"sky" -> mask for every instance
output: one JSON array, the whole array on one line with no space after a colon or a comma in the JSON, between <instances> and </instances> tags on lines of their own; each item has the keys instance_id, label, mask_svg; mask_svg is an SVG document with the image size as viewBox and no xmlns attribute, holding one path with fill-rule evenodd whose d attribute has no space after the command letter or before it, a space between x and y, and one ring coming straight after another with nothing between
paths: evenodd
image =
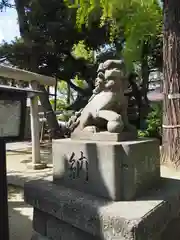
<instances>
[{"instance_id":1,"label":"sky","mask_svg":"<svg viewBox=\"0 0 180 240\"><path fill-rule=\"evenodd\" d=\"M19 29L17 19L17 14L15 9L6 8L8 9L4 10L2 11L4 12L0 12L0 43L4 40L8 41L9 43L12 40L17 36L19 36Z\"/></svg>"}]
</instances>

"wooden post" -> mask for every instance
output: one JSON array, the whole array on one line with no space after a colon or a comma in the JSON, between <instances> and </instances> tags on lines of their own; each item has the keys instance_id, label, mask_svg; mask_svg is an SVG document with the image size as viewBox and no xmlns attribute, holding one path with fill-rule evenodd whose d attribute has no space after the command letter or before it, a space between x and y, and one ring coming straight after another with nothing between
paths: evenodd
<instances>
[{"instance_id":1,"label":"wooden post","mask_svg":"<svg viewBox=\"0 0 180 240\"><path fill-rule=\"evenodd\" d=\"M38 100L38 96L36 95L32 95L30 98L30 110L31 126L31 130L32 148L32 162L29 166L34 169L41 169L46 167L46 164L42 164L41 162L40 151L40 130L39 117ZM34 89L37 85L37 83L32 81L31 86Z\"/></svg>"},{"instance_id":2,"label":"wooden post","mask_svg":"<svg viewBox=\"0 0 180 240\"><path fill-rule=\"evenodd\" d=\"M1 137L0 139L0 204L1 208L0 219L0 239L9 240L9 230L8 213L8 208L7 183L6 164L6 147L5 142Z\"/></svg>"},{"instance_id":3,"label":"wooden post","mask_svg":"<svg viewBox=\"0 0 180 240\"><path fill-rule=\"evenodd\" d=\"M164 76L163 85L163 122L162 129L163 127L162 142L162 147L161 162L167 166L172 167L176 169L180 169L180 150L179 152L180 144L180 116L179 112L180 106L180 36L179 32L180 26L180 0L174 0L170 1L166 0L164 2L164 25L163 57L163 72Z\"/></svg>"}]
</instances>

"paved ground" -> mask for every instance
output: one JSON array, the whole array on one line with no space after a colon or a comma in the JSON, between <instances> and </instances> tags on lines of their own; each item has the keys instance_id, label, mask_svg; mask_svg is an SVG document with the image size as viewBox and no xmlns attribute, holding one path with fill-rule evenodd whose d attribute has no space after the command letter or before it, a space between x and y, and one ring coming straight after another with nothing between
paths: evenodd
<instances>
[{"instance_id":1,"label":"paved ground","mask_svg":"<svg viewBox=\"0 0 180 240\"><path fill-rule=\"evenodd\" d=\"M24 202L23 194L23 190L24 189L11 186L10 185L8 190L9 194L8 199L9 215L10 235L10 240L29 240L31 239L32 231L32 222L33 212L33 208L25 203Z\"/></svg>"},{"instance_id":2,"label":"paved ground","mask_svg":"<svg viewBox=\"0 0 180 240\"><path fill-rule=\"evenodd\" d=\"M25 141L27 142L22 142L8 143L6 145L6 149L7 151L11 150L15 150L28 149L26 148L31 147L31 142Z\"/></svg>"},{"instance_id":3,"label":"paved ground","mask_svg":"<svg viewBox=\"0 0 180 240\"><path fill-rule=\"evenodd\" d=\"M13 184L16 186L9 185L8 203L9 209L10 238L10 240L30 240L32 235L32 228L33 208L24 202L23 193L23 187L25 182L31 180L52 176L52 170L51 165L47 168L43 170L31 170L27 168L27 164L31 162L31 144L27 142L23 143L7 143L7 166L8 184ZM45 151L42 147L41 152L42 160L46 161L47 158L51 158L51 151Z\"/></svg>"},{"instance_id":4,"label":"paved ground","mask_svg":"<svg viewBox=\"0 0 180 240\"><path fill-rule=\"evenodd\" d=\"M52 164L48 164L48 168L41 170L36 170L28 169L27 165L32 162L31 161L31 148L29 143L19 143L15 144L11 143L13 144L8 144L8 147L9 151L7 151L7 174L9 183L13 183L14 185L21 186L23 187L24 183L25 182L31 180L52 176ZM47 162L51 162L52 157L51 154L51 149L48 145L48 150L43 147L41 149L41 157L42 161Z\"/></svg>"},{"instance_id":5,"label":"paved ground","mask_svg":"<svg viewBox=\"0 0 180 240\"><path fill-rule=\"evenodd\" d=\"M10 232L11 236L10 240L30 240L32 233L32 219L33 211L31 207L24 203L23 196L23 190L24 182L31 180L47 177L50 178L52 177L52 167L50 164L49 168L42 170L31 170L27 169L27 165L31 160L31 148L28 147L32 146L28 143L13 143L7 145L7 170L8 180L9 184L13 184L17 186L21 186L21 190L20 188L9 186L9 212ZM171 222L163 233L160 240L180 240L180 218ZM180 179L180 172L170 171L168 168L162 167L162 176L165 177L171 176L169 177L176 179ZM51 158L51 153L50 148L47 152L42 148L41 154L44 161Z\"/></svg>"}]
</instances>

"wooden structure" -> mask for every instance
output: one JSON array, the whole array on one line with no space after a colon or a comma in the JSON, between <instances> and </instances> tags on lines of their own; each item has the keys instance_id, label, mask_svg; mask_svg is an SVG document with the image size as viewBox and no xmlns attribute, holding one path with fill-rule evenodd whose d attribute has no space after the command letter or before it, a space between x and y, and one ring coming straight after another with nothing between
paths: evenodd
<instances>
[{"instance_id":1,"label":"wooden structure","mask_svg":"<svg viewBox=\"0 0 180 240\"><path fill-rule=\"evenodd\" d=\"M39 84L49 86L55 86L56 82L56 78L49 77L35 73L15 68L10 67L8 66L0 65L0 77L1 77L9 79L13 79L17 81L24 81L29 83L30 90L29 88L28 90L29 92L32 88L32 93L30 96L30 104L31 124L31 128L32 148L32 162L31 167L34 169L39 169L44 167L45 166L41 163L40 154L39 124L38 107L38 94L42 94L42 91L41 93L37 91L37 85Z\"/></svg>"}]
</instances>

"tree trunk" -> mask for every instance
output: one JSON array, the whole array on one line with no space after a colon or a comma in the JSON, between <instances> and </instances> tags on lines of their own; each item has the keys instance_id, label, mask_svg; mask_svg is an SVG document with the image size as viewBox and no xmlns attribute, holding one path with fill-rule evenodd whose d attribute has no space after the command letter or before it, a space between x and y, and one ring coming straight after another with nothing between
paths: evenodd
<instances>
[{"instance_id":1,"label":"tree trunk","mask_svg":"<svg viewBox=\"0 0 180 240\"><path fill-rule=\"evenodd\" d=\"M48 126L51 131L51 135L54 139L55 138L63 137L63 133L60 128L57 120L55 112L53 110L48 97L47 98L47 94L40 94L39 98L44 112L46 117ZM39 89L41 91L47 92L44 86L40 86Z\"/></svg>"},{"instance_id":2,"label":"tree trunk","mask_svg":"<svg viewBox=\"0 0 180 240\"><path fill-rule=\"evenodd\" d=\"M178 95L180 92L180 0L164 0L164 38L163 55L164 63L163 69L164 75L163 90L164 96L163 105L164 109L163 116L163 131L162 144L163 142L162 151L162 162L167 164L176 168L180 167L180 150L179 152L180 144L180 95Z\"/></svg>"},{"instance_id":3,"label":"tree trunk","mask_svg":"<svg viewBox=\"0 0 180 240\"><path fill-rule=\"evenodd\" d=\"M67 105L70 105L71 95L71 89L69 84L67 82Z\"/></svg>"},{"instance_id":4,"label":"tree trunk","mask_svg":"<svg viewBox=\"0 0 180 240\"><path fill-rule=\"evenodd\" d=\"M149 43L145 43L143 44L142 57L141 68L142 80L143 80L142 84L142 88L141 92L144 99L146 103L148 103L147 94L149 86L149 74L148 57L148 46L147 44Z\"/></svg>"},{"instance_id":5,"label":"tree trunk","mask_svg":"<svg viewBox=\"0 0 180 240\"><path fill-rule=\"evenodd\" d=\"M49 127L51 131L51 135L53 138L62 137L61 129L60 128L55 114L52 109L52 107L49 101L48 94L43 95L39 96L41 104L44 110L44 112L47 118L48 127ZM20 34L27 46L31 46L32 44L32 42L30 38L29 37L29 26L26 17L25 9L24 8L23 1L17 0L15 0L16 9L18 17L19 26ZM38 65L36 59L35 53L32 53L29 59L29 64L31 71L36 72L38 72ZM40 86L41 90L47 93L47 92L44 86Z\"/></svg>"}]
</instances>

